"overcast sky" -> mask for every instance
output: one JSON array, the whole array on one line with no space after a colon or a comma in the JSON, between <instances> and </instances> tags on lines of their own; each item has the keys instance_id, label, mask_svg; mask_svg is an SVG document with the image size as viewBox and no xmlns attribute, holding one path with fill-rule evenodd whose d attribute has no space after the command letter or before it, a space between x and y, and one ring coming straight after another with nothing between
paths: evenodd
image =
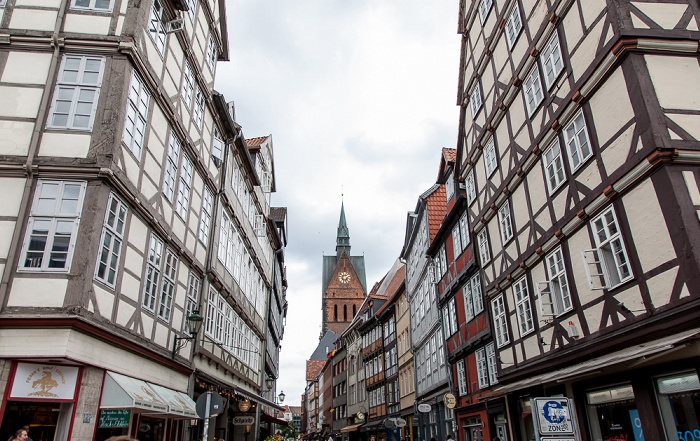
<instances>
[{"instance_id":1,"label":"overcast sky","mask_svg":"<svg viewBox=\"0 0 700 441\"><path fill-rule=\"evenodd\" d=\"M456 101L461 39L457 33L458 0L298 0L228 0L227 4L230 62L218 62L216 88L228 101L235 100L236 117L247 139L272 134L277 192L273 195L272 206L287 206L289 243L286 252L288 313L280 360L279 390L286 392L285 404L298 405L305 386L305 362L318 344L321 322L321 256L334 254L342 194L344 202L353 255L365 255L369 290L391 267L402 249L407 211L414 210L418 196L436 181L442 147L456 147L459 110Z\"/></svg>"}]
</instances>

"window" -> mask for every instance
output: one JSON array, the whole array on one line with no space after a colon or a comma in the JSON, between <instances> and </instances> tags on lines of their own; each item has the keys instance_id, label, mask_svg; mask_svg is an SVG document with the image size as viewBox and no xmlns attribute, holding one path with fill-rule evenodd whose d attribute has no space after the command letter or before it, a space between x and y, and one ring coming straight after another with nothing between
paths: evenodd
<instances>
[{"instance_id":1,"label":"window","mask_svg":"<svg viewBox=\"0 0 700 441\"><path fill-rule=\"evenodd\" d=\"M479 388L485 388L489 386L488 366L487 367L485 348L481 348L475 352L478 382Z\"/></svg>"},{"instance_id":2,"label":"window","mask_svg":"<svg viewBox=\"0 0 700 441\"><path fill-rule=\"evenodd\" d=\"M560 145L558 140L555 140L546 150L543 155L543 160L545 171L548 191L551 195L563 182L565 177L561 155Z\"/></svg>"},{"instance_id":3,"label":"window","mask_svg":"<svg viewBox=\"0 0 700 441\"><path fill-rule=\"evenodd\" d=\"M461 240L460 228L459 223L456 223L452 230L453 252L454 258L458 257L462 253L463 248Z\"/></svg>"},{"instance_id":4,"label":"window","mask_svg":"<svg viewBox=\"0 0 700 441\"><path fill-rule=\"evenodd\" d=\"M493 343L489 343L486 347L486 353L487 363L489 374L489 384L494 385L498 383L497 378L497 373L496 358L495 351Z\"/></svg>"},{"instance_id":5,"label":"window","mask_svg":"<svg viewBox=\"0 0 700 441\"><path fill-rule=\"evenodd\" d=\"M479 255L482 268L490 261L490 257L489 246L486 228L483 228L478 234L477 239L479 251Z\"/></svg>"},{"instance_id":6,"label":"window","mask_svg":"<svg viewBox=\"0 0 700 441\"><path fill-rule=\"evenodd\" d=\"M214 34L210 32L207 49L206 61L212 74L215 72L216 62L218 57L216 44Z\"/></svg>"},{"instance_id":7,"label":"window","mask_svg":"<svg viewBox=\"0 0 700 441\"><path fill-rule=\"evenodd\" d=\"M112 7L111 0L72 0L71 4L71 8L74 9L88 10L102 12L106 12L111 11ZM0 2L0 6L3 6L4 0Z\"/></svg>"},{"instance_id":8,"label":"window","mask_svg":"<svg viewBox=\"0 0 700 441\"><path fill-rule=\"evenodd\" d=\"M564 265L562 248L558 247L555 251L546 256L545 263L548 279L547 281L538 283L540 308L543 316L552 316L559 315L573 308Z\"/></svg>"},{"instance_id":9,"label":"window","mask_svg":"<svg viewBox=\"0 0 700 441\"><path fill-rule=\"evenodd\" d=\"M463 358L457 362L456 366L457 376L457 380L459 395L462 396L466 395L468 393L467 386L466 373L465 362Z\"/></svg>"},{"instance_id":10,"label":"window","mask_svg":"<svg viewBox=\"0 0 700 441\"><path fill-rule=\"evenodd\" d=\"M205 102L205 97L203 92L201 88L197 85L197 92L195 98L195 102L193 112L193 119L198 129L201 130L202 128L203 119Z\"/></svg>"},{"instance_id":11,"label":"window","mask_svg":"<svg viewBox=\"0 0 700 441\"><path fill-rule=\"evenodd\" d=\"M480 19L482 25L485 21L491 8L492 4L492 0L481 0L478 7L478 11Z\"/></svg>"},{"instance_id":12,"label":"window","mask_svg":"<svg viewBox=\"0 0 700 441\"><path fill-rule=\"evenodd\" d=\"M472 113L472 117L475 118L479 111L481 107L482 103L481 93L479 83L477 82L474 87L469 99Z\"/></svg>"},{"instance_id":13,"label":"window","mask_svg":"<svg viewBox=\"0 0 700 441\"><path fill-rule=\"evenodd\" d=\"M470 238L468 224L467 213L466 211L462 213L459 221L462 249L466 249L470 241Z\"/></svg>"},{"instance_id":14,"label":"window","mask_svg":"<svg viewBox=\"0 0 700 441\"><path fill-rule=\"evenodd\" d=\"M101 86L105 62L104 57L94 57L67 55L63 57L59 73L47 124L48 128L83 130L92 131Z\"/></svg>"},{"instance_id":15,"label":"window","mask_svg":"<svg viewBox=\"0 0 700 441\"><path fill-rule=\"evenodd\" d=\"M509 342L507 323L507 319L504 296L500 295L492 301L492 311L494 323L496 342L498 347L502 347Z\"/></svg>"},{"instance_id":16,"label":"window","mask_svg":"<svg viewBox=\"0 0 700 441\"><path fill-rule=\"evenodd\" d=\"M188 8L187 12L190 19L193 24L196 15L197 1L198 0L186 0Z\"/></svg>"},{"instance_id":17,"label":"window","mask_svg":"<svg viewBox=\"0 0 700 441\"><path fill-rule=\"evenodd\" d=\"M159 0L153 0L153 4L151 9L149 27L149 34L155 45L158 52L161 56L164 54L166 39L165 22L167 21L164 8Z\"/></svg>"},{"instance_id":18,"label":"window","mask_svg":"<svg viewBox=\"0 0 700 441\"><path fill-rule=\"evenodd\" d=\"M121 248L123 241L125 223L128 210L126 206L111 192L104 220L101 239L101 248L96 267L95 278L113 288L116 282L116 276L120 258Z\"/></svg>"},{"instance_id":19,"label":"window","mask_svg":"<svg viewBox=\"0 0 700 441\"><path fill-rule=\"evenodd\" d=\"M176 211L183 220L187 220L187 214L189 207L189 202L191 191L191 186L194 168L193 164L186 154L183 157L180 175L180 179L178 191L178 195L176 205Z\"/></svg>"},{"instance_id":20,"label":"window","mask_svg":"<svg viewBox=\"0 0 700 441\"><path fill-rule=\"evenodd\" d=\"M195 81L195 77L193 72L190 66L189 62L185 61L185 65L183 75L183 81L182 86L181 97L185 105L188 110L191 108L194 90Z\"/></svg>"},{"instance_id":21,"label":"window","mask_svg":"<svg viewBox=\"0 0 700 441\"><path fill-rule=\"evenodd\" d=\"M189 276L187 292L187 296L183 320L183 325L182 329L189 334L190 332L187 323L187 318L194 313L194 311L198 309L201 280L195 273L191 271Z\"/></svg>"},{"instance_id":22,"label":"window","mask_svg":"<svg viewBox=\"0 0 700 441\"><path fill-rule=\"evenodd\" d=\"M163 182L163 193L168 200L172 202L173 200L174 193L177 175L177 170L181 146L180 142L173 131L171 130L168 150L168 154L165 166Z\"/></svg>"},{"instance_id":23,"label":"window","mask_svg":"<svg viewBox=\"0 0 700 441\"><path fill-rule=\"evenodd\" d=\"M485 149L484 157L485 170L487 178L491 176L497 167L497 158L494 140L492 136L487 143Z\"/></svg>"},{"instance_id":24,"label":"window","mask_svg":"<svg viewBox=\"0 0 700 441\"><path fill-rule=\"evenodd\" d=\"M86 182L54 181L39 180L36 191L29 219L18 271L49 272L69 272L79 224L86 185Z\"/></svg>"},{"instance_id":25,"label":"window","mask_svg":"<svg viewBox=\"0 0 700 441\"><path fill-rule=\"evenodd\" d=\"M442 276L446 273L448 268L447 266L446 251L446 247L444 243L443 243L438 251L438 255L440 266L439 264L438 280L442 278Z\"/></svg>"},{"instance_id":26,"label":"window","mask_svg":"<svg viewBox=\"0 0 700 441\"><path fill-rule=\"evenodd\" d=\"M544 97L541 84L539 71L536 61L532 68L524 80L523 87L524 94L528 116L531 116L542 101Z\"/></svg>"},{"instance_id":27,"label":"window","mask_svg":"<svg viewBox=\"0 0 700 441\"><path fill-rule=\"evenodd\" d=\"M176 280L178 261L176 257L171 250L167 249L164 263L162 284L161 285L161 292L159 300L158 317L166 322L170 321L175 288L176 284Z\"/></svg>"},{"instance_id":28,"label":"window","mask_svg":"<svg viewBox=\"0 0 700 441\"><path fill-rule=\"evenodd\" d=\"M700 415L700 403L698 399L700 395L700 381L696 371L686 371L655 379L658 395L659 406L664 424L667 439L681 439L680 433L683 433L685 441L689 441L688 438L694 439L696 436L688 437L687 433L692 430L695 434L698 429L697 415ZM627 412L635 412L636 410Z\"/></svg>"},{"instance_id":29,"label":"window","mask_svg":"<svg viewBox=\"0 0 700 441\"><path fill-rule=\"evenodd\" d=\"M207 316L205 320L205 334L224 349L246 365L255 370L259 367L261 343L258 337L221 294L217 292L215 288L210 287L209 296L207 304Z\"/></svg>"},{"instance_id":30,"label":"window","mask_svg":"<svg viewBox=\"0 0 700 441\"><path fill-rule=\"evenodd\" d=\"M476 274L469 280L465 284L462 289L465 306L465 314L467 323L477 315L483 311L483 302L481 288L480 278L478 274Z\"/></svg>"},{"instance_id":31,"label":"window","mask_svg":"<svg viewBox=\"0 0 700 441\"><path fill-rule=\"evenodd\" d=\"M508 47L512 48L522 28L522 22L518 5L517 1L516 1L513 8L509 14L505 26L505 30Z\"/></svg>"},{"instance_id":32,"label":"window","mask_svg":"<svg viewBox=\"0 0 700 441\"><path fill-rule=\"evenodd\" d=\"M155 311L158 294L158 288L160 281L160 277L162 261L163 243L156 235L152 233L150 238L145 281L143 295L143 306L151 312Z\"/></svg>"},{"instance_id":33,"label":"window","mask_svg":"<svg viewBox=\"0 0 700 441\"><path fill-rule=\"evenodd\" d=\"M578 113L566 127L563 131L569 157L572 173L584 162L592 155L592 152L588 136L584 116L580 109Z\"/></svg>"},{"instance_id":34,"label":"window","mask_svg":"<svg viewBox=\"0 0 700 441\"><path fill-rule=\"evenodd\" d=\"M217 126L214 124L213 130L212 141L211 154L214 159L215 165L218 167L221 163L223 159L224 144L223 137L220 132Z\"/></svg>"},{"instance_id":35,"label":"window","mask_svg":"<svg viewBox=\"0 0 700 441\"><path fill-rule=\"evenodd\" d=\"M465 182L466 186L466 192L467 202L470 206L476 198L476 190L475 179L473 170L471 170L467 177Z\"/></svg>"},{"instance_id":36,"label":"window","mask_svg":"<svg viewBox=\"0 0 700 441\"><path fill-rule=\"evenodd\" d=\"M4 7L6 4L6 0L0 0L0 7Z\"/></svg>"},{"instance_id":37,"label":"window","mask_svg":"<svg viewBox=\"0 0 700 441\"><path fill-rule=\"evenodd\" d=\"M547 44L543 47L540 58L543 68L545 82L547 89L551 88L559 74L563 69L563 60L557 31L555 30Z\"/></svg>"},{"instance_id":38,"label":"window","mask_svg":"<svg viewBox=\"0 0 700 441\"><path fill-rule=\"evenodd\" d=\"M583 250L583 257L591 289L599 289L612 288L632 278L630 266L614 210L610 207L592 221L591 225L597 249Z\"/></svg>"},{"instance_id":39,"label":"window","mask_svg":"<svg viewBox=\"0 0 700 441\"><path fill-rule=\"evenodd\" d=\"M129 91L124 132L122 140L133 154L137 160L140 160L141 152L144 139L150 96L143 82L136 72L133 70Z\"/></svg>"},{"instance_id":40,"label":"window","mask_svg":"<svg viewBox=\"0 0 700 441\"><path fill-rule=\"evenodd\" d=\"M199 233L198 236L201 242L206 245L208 242L208 238L210 230L211 221L213 205L213 193L209 188L205 186L204 196L203 198L200 219Z\"/></svg>"},{"instance_id":41,"label":"window","mask_svg":"<svg viewBox=\"0 0 700 441\"><path fill-rule=\"evenodd\" d=\"M526 277L522 277L513 285L513 289L516 306L517 318L521 336L523 336L531 332L534 328L532 312Z\"/></svg>"},{"instance_id":42,"label":"window","mask_svg":"<svg viewBox=\"0 0 700 441\"><path fill-rule=\"evenodd\" d=\"M455 297L452 297L443 308L442 312L443 318L443 325L446 338L449 337L456 333L458 329L456 309Z\"/></svg>"},{"instance_id":43,"label":"window","mask_svg":"<svg viewBox=\"0 0 700 441\"><path fill-rule=\"evenodd\" d=\"M498 215L501 237L504 246L513 236L513 231L511 215L509 205L509 201L506 200L502 206L498 210Z\"/></svg>"}]
</instances>

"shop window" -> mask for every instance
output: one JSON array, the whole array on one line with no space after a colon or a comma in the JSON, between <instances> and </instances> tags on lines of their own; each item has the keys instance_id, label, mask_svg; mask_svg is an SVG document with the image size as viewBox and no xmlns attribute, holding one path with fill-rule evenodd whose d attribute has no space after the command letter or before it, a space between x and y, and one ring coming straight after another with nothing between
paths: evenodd
<instances>
[{"instance_id":1,"label":"shop window","mask_svg":"<svg viewBox=\"0 0 700 441\"><path fill-rule=\"evenodd\" d=\"M700 440L700 382L696 372L686 372L662 377L656 379L659 406L666 432L666 438L670 440L689 441L695 441Z\"/></svg>"},{"instance_id":2,"label":"shop window","mask_svg":"<svg viewBox=\"0 0 700 441\"><path fill-rule=\"evenodd\" d=\"M606 389L588 392L586 396L587 400L587 410L592 439L601 440L639 440L643 439L641 427L637 427L639 416L632 387L629 383Z\"/></svg>"},{"instance_id":3,"label":"shop window","mask_svg":"<svg viewBox=\"0 0 700 441\"><path fill-rule=\"evenodd\" d=\"M483 441L482 425L479 416L468 418L463 426L464 439L467 441Z\"/></svg>"}]
</instances>

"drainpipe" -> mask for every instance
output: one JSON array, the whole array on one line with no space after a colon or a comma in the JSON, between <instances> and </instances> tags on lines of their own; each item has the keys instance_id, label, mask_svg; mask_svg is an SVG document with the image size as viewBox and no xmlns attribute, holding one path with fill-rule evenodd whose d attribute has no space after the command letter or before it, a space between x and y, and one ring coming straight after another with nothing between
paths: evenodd
<instances>
[{"instance_id":1,"label":"drainpipe","mask_svg":"<svg viewBox=\"0 0 700 441\"><path fill-rule=\"evenodd\" d=\"M10 275L14 271L8 271L7 267L15 264L16 256L19 249L20 239L26 215L29 209L31 192L35 178L32 170L33 166L33 159L37 152L42 133L45 117L49 107L49 101L53 82L60 59L60 49L62 45L58 38L65 16L68 0L61 0L60 8L52 36L51 44L54 49L48 72L47 80L39 107L30 143L26 162L24 166L27 177L23 194L18 213L17 218L7 259L6 269L0 282L0 306L5 307L7 302L7 297Z\"/></svg>"}]
</instances>

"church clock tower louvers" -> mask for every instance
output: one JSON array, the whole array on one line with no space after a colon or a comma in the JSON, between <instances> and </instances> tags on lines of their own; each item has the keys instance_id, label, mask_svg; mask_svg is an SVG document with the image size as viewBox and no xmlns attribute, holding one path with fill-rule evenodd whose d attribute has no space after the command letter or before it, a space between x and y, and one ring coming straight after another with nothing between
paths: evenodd
<instances>
[{"instance_id":1,"label":"church clock tower louvers","mask_svg":"<svg viewBox=\"0 0 700 441\"><path fill-rule=\"evenodd\" d=\"M360 307L367 293L364 256L351 256L351 251L349 231L345 217L344 204L341 204L341 210L336 242L336 254L329 256L323 255L323 269L322 282L323 286L322 307L322 324L321 337L329 330L339 334L345 330Z\"/></svg>"}]
</instances>

